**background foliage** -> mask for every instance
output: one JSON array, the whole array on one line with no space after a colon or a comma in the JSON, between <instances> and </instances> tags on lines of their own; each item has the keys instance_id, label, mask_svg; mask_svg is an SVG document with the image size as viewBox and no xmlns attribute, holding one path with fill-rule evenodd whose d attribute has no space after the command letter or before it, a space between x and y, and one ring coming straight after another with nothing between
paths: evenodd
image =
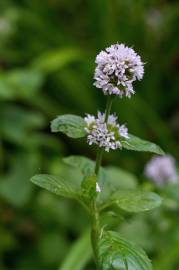
<instances>
[{"instance_id":1,"label":"background foliage","mask_svg":"<svg viewBox=\"0 0 179 270\"><path fill-rule=\"evenodd\" d=\"M0 269L34 270L71 269L70 265L61 265L63 260L72 247L72 243L82 234L81 247L86 244L86 232L89 220L83 210L74 202L58 198L36 187L28 180L33 174L40 173L68 174L69 177L79 178L78 169L75 176L62 162L61 158L70 154L80 154L95 159L95 149L88 146L84 140L69 140L64 136L50 133L49 123L57 114L74 113L83 116L85 112L93 113L104 108L105 99L100 90L93 88L94 58L99 51L112 43L121 42L133 47L139 53L146 64L144 80L134 86L137 94L130 100L126 99L116 101L113 108L119 116L120 122L125 122L132 133L156 143L179 160L178 142L179 138L178 78L179 57L178 50L179 38L177 34L179 27L179 1L143 0L100 0L82 1L46 0L42 1L38 0L0 0L0 165L1 171L0 178ZM178 205L179 191L171 189L163 192L166 199L163 207L152 212L138 216L126 215L125 219L104 216L104 224L106 219L125 236L140 244L148 253L152 259L156 270L175 270L179 268L178 254L179 250ZM115 152L105 155L104 165L112 164L125 170L129 170L131 174L124 174L127 183L136 182L150 190L156 189L143 177L143 167L151 155L143 153ZM90 250L86 250L85 258L90 262L85 269L94 269L90 261ZM80 254L76 269L83 269ZM76 251L80 252L77 245ZM133 174L137 176L137 181Z\"/></svg>"}]
</instances>

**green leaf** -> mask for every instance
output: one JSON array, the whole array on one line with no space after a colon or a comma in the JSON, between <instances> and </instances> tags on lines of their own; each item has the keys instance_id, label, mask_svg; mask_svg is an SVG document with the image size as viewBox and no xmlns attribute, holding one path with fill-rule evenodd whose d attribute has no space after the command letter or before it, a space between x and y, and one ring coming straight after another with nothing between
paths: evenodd
<instances>
[{"instance_id":1,"label":"green leaf","mask_svg":"<svg viewBox=\"0 0 179 270\"><path fill-rule=\"evenodd\" d=\"M63 159L64 163L73 167L74 168L79 169L84 176L89 176L94 174L95 166L95 162L91 160L88 158L81 156L70 156L68 157ZM101 166L99 173L97 181L101 183L102 187L105 181L106 183L106 173L105 168L102 168Z\"/></svg>"},{"instance_id":2,"label":"green leaf","mask_svg":"<svg viewBox=\"0 0 179 270\"><path fill-rule=\"evenodd\" d=\"M89 198L90 198L88 193L92 191L88 190L84 192L79 186L78 183L73 182L75 183L65 181L62 177L58 176L44 174L40 174L32 177L31 180L33 183L57 195L59 195L68 198L75 199L88 211L89 211L89 207L90 202Z\"/></svg>"},{"instance_id":3,"label":"green leaf","mask_svg":"<svg viewBox=\"0 0 179 270\"><path fill-rule=\"evenodd\" d=\"M85 157L81 156L68 156L70 157L63 158L64 163L78 169L80 169L80 171L81 171L83 175L87 176L88 175L92 175L94 172L95 165L94 161L91 160Z\"/></svg>"},{"instance_id":4,"label":"green leaf","mask_svg":"<svg viewBox=\"0 0 179 270\"><path fill-rule=\"evenodd\" d=\"M104 177L100 177L99 180L99 184L102 190L103 191L99 194L97 199L99 203L100 204L108 200L109 197L116 192L116 190L123 189L121 190L128 189L133 189L137 187L137 181L136 177L132 174L123 170L120 168L113 166L111 166L104 169L103 168L104 173Z\"/></svg>"},{"instance_id":5,"label":"green leaf","mask_svg":"<svg viewBox=\"0 0 179 270\"><path fill-rule=\"evenodd\" d=\"M161 200L160 196L155 193L135 190L123 190L119 191L118 191L112 195L107 203L101 208L105 208L110 206L113 205L125 211L130 212L136 213L139 212L148 211L161 205Z\"/></svg>"},{"instance_id":6,"label":"green leaf","mask_svg":"<svg viewBox=\"0 0 179 270\"><path fill-rule=\"evenodd\" d=\"M98 245L99 255L99 270L152 270L152 266L151 263L146 254L142 249L135 244L124 239L118 234L119 233L109 231L103 233L102 237L99 241Z\"/></svg>"},{"instance_id":7,"label":"green leaf","mask_svg":"<svg viewBox=\"0 0 179 270\"><path fill-rule=\"evenodd\" d=\"M84 129L85 125L84 119L82 117L74 115L66 114L68 115L63 115L59 116L51 122L51 131L54 132L61 132L72 138L80 138L85 136L86 134Z\"/></svg>"},{"instance_id":8,"label":"green leaf","mask_svg":"<svg viewBox=\"0 0 179 270\"><path fill-rule=\"evenodd\" d=\"M31 178L31 181L35 184L57 195L59 195L70 198L76 198L77 194L77 191L75 192L73 187L67 184L67 182L62 178L58 176L49 175L45 174L38 174L40 175L36 175Z\"/></svg>"},{"instance_id":9,"label":"green leaf","mask_svg":"<svg viewBox=\"0 0 179 270\"><path fill-rule=\"evenodd\" d=\"M126 140L122 142L122 145L125 149L130 150L139 151L150 152L161 155L164 155L164 151L157 145L148 141L144 140L141 139L133 135L129 134L129 139Z\"/></svg>"},{"instance_id":10,"label":"green leaf","mask_svg":"<svg viewBox=\"0 0 179 270\"><path fill-rule=\"evenodd\" d=\"M90 234L89 230L86 230L81 236L72 246L69 252L61 266L60 266L59 270L83 270L87 263L90 259L92 256L92 252L90 242Z\"/></svg>"}]
</instances>

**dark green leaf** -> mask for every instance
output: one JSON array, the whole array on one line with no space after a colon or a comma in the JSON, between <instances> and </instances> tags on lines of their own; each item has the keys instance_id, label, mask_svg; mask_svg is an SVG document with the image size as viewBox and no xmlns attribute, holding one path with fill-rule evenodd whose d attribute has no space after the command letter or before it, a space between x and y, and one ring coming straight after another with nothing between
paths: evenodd
<instances>
[{"instance_id":1,"label":"dark green leaf","mask_svg":"<svg viewBox=\"0 0 179 270\"><path fill-rule=\"evenodd\" d=\"M141 139L133 135L129 134L129 139L126 140L122 142L122 144L125 149L137 151L151 152L156 154L163 155L164 153L162 149L157 145L148 141Z\"/></svg>"},{"instance_id":2,"label":"dark green leaf","mask_svg":"<svg viewBox=\"0 0 179 270\"><path fill-rule=\"evenodd\" d=\"M74 115L66 114L68 115L63 115L59 116L51 122L51 131L54 132L61 132L72 138L80 138L85 136L86 134L84 129L85 125L84 119L82 117Z\"/></svg>"},{"instance_id":3,"label":"dark green leaf","mask_svg":"<svg viewBox=\"0 0 179 270\"><path fill-rule=\"evenodd\" d=\"M152 270L152 265L145 252L135 244L124 239L117 233L115 232L107 231L109 232L104 232L100 240L99 241L98 250L99 248L99 270Z\"/></svg>"},{"instance_id":4,"label":"dark green leaf","mask_svg":"<svg viewBox=\"0 0 179 270\"><path fill-rule=\"evenodd\" d=\"M160 196L155 193L151 192L140 191L136 190L122 190L115 193L114 193L106 204L107 207L111 205L112 205L116 206L125 211L130 212L141 212L150 210L159 206L160 206L161 202L161 200Z\"/></svg>"},{"instance_id":5,"label":"dark green leaf","mask_svg":"<svg viewBox=\"0 0 179 270\"><path fill-rule=\"evenodd\" d=\"M36 175L31 178L31 181L35 184L57 195L59 195L70 198L76 198L77 194L77 192L75 192L72 186L68 185L66 181L62 178L58 176L49 175L45 174L38 174L40 175Z\"/></svg>"},{"instance_id":6,"label":"dark green leaf","mask_svg":"<svg viewBox=\"0 0 179 270\"><path fill-rule=\"evenodd\" d=\"M90 200L91 191L91 187L92 186L88 185L88 189L85 187L87 190L80 189L78 185L79 184L74 182L74 183L65 181L62 177L58 176L44 174L40 174L32 177L31 180L33 183L57 195L73 199L75 199L80 203L81 203L84 208L88 211L89 210L87 205L89 204Z\"/></svg>"}]
</instances>

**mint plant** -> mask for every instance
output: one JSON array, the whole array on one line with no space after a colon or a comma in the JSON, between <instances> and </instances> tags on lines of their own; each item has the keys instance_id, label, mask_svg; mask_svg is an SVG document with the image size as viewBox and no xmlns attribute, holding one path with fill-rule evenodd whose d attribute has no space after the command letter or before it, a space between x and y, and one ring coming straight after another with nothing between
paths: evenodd
<instances>
[{"instance_id":1,"label":"mint plant","mask_svg":"<svg viewBox=\"0 0 179 270\"><path fill-rule=\"evenodd\" d=\"M83 179L73 183L67 179L63 179L59 176L42 174L33 176L30 180L37 185L57 195L63 196L77 201L81 204L91 217L91 242L96 265L96 269L104 270L113 269L147 270L152 269L151 263L144 251L136 245L125 239L119 233L108 230L106 226L101 226L101 215L112 210L118 214L118 210L125 211L131 213L136 213L150 210L160 205L161 199L157 194L139 189L117 189L109 181L106 169L101 166L103 154L113 150L120 151L124 149L136 151L146 151L161 155L163 155L161 148L155 144L137 137L129 133L126 126L117 122L117 116L111 113L113 100L117 97L121 98L126 97L130 98L134 94L133 83L136 80L142 80L144 72L144 65L139 55L136 54L134 50L123 45L116 44L100 52L96 58L95 81L94 85L98 88L102 90L107 99L105 113L98 112L96 116L88 114L84 117L68 114L59 116L51 122L51 131L64 133L71 138L79 138L86 137L89 145L95 145L97 150L96 158L95 162L86 157L80 156L72 156L64 158L63 162L74 168L79 168L83 176Z\"/></svg>"}]
</instances>

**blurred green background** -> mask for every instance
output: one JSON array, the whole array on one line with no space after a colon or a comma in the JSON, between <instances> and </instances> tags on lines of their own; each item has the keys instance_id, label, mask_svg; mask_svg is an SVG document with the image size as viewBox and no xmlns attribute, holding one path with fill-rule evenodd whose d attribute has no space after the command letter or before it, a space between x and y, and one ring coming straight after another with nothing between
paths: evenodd
<instances>
[{"instance_id":1,"label":"blurred green background","mask_svg":"<svg viewBox=\"0 0 179 270\"><path fill-rule=\"evenodd\" d=\"M95 160L95 152L93 148L88 146L85 140L71 140L62 135L50 133L49 122L59 114L74 113L81 115L85 113L94 113L98 110L104 110L106 100L101 91L93 86L94 61L97 53L109 45L117 42L132 46L141 56L145 63L145 75L143 80L135 85L136 95L129 99L116 100L113 107L119 117L120 123L127 123L130 132L140 137L156 142L167 152L179 160L179 92L178 88L179 80L178 72L179 68L179 37L178 33L179 25L179 1L164 0L124 0L42 0L0 0L0 165L1 171L0 178L0 270L14 269L19 270L51 270L61 269L61 264L74 242L87 227L89 220L83 210L74 202L58 198L45 191L35 187L29 180L32 175L39 173L69 174L62 165L61 158L73 154L85 155ZM124 235L140 244L148 253L153 260L156 270L179 270L178 256L179 252L178 203L170 199L169 205L151 213L134 217L129 217L129 221L115 220L116 225ZM147 181L143 176L143 169L151 154L115 151L105 155L104 160L104 165L112 164L127 170L138 177L140 185L148 185ZM93 265L89 263L84 269L94 269Z\"/></svg>"}]
</instances>

